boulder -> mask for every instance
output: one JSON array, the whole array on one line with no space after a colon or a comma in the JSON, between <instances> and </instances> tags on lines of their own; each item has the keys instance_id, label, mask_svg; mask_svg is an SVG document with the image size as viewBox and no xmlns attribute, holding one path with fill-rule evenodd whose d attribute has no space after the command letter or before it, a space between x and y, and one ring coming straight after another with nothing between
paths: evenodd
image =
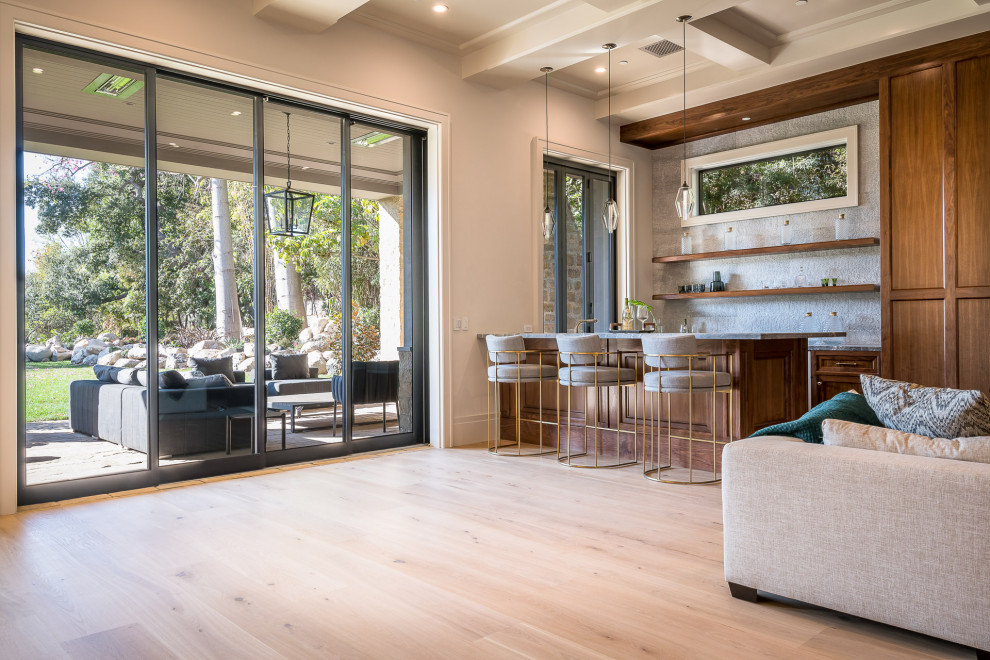
<instances>
[{"instance_id":1,"label":"boulder","mask_svg":"<svg viewBox=\"0 0 990 660\"><path fill-rule=\"evenodd\" d=\"M62 344L60 337L57 333L47 340L45 345L50 347L57 346L55 345L61 346Z\"/></svg>"},{"instance_id":2,"label":"boulder","mask_svg":"<svg viewBox=\"0 0 990 660\"><path fill-rule=\"evenodd\" d=\"M202 340L196 343L190 348L190 352L194 354L200 351L209 350L220 349L221 347L220 343L215 340L205 339L207 340Z\"/></svg>"},{"instance_id":3,"label":"boulder","mask_svg":"<svg viewBox=\"0 0 990 660\"><path fill-rule=\"evenodd\" d=\"M309 341L313 338L313 330L307 327L302 330L299 334L299 340L302 344Z\"/></svg>"},{"instance_id":4,"label":"boulder","mask_svg":"<svg viewBox=\"0 0 990 660\"><path fill-rule=\"evenodd\" d=\"M310 367L317 367L319 375L323 375L327 373L326 366L326 361L320 351L313 351L308 354L308 363Z\"/></svg>"},{"instance_id":5,"label":"boulder","mask_svg":"<svg viewBox=\"0 0 990 660\"><path fill-rule=\"evenodd\" d=\"M202 349L197 351L191 351L191 356L196 358L209 359L213 359L220 356L221 351L218 349Z\"/></svg>"},{"instance_id":6,"label":"boulder","mask_svg":"<svg viewBox=\"0 0 990 660\"><path fill-rule=\"evenodd\" d=\"M187 355L187 350L182 347L165 347L163 354L167 356L180 355Z\"/></svg>"},{"instance_id":7,"label":"boulder","mask_svg":"<svg viewBox=\"0 0 990 660\"><path fill-rule=\"evenodd\" d=\"M126 357L122 357L115 362L113 366L120 368L136 368L143 363L142 362L134 359L130 359Z\"/></svg>"},{"instance_id":8,"label":"boulder","mask_svg":"<svg viewBox=\"0 0 990 660\"><path fill-rule=\"evenodd\" d=\"M235 347L229 347L222 350L218 353L218 357L234 356L238 351Z\"/></svg>"},{"instance_id":9,"label":"boulder","mask_svg":"<svg viewBox=\"0 0 990 660\"><path fill-rule=\"evenodd\" d=\"M80 338L76 340L73 346L73 349L82 348L88 346L91 339L83 337L85 338Z\"/></svg>"},{"instance_id":10,"label":"boulder","mask_svg":"<svg viewBox=\"0 0 990 660\"><path fill-rule=\"evenodd\" d=\"M88 366L92 366L97 364L98 359L97 355L93 354L89 354L82 360L82 364Z\"/></svg>"},{"instance_id":11,"label":"boulder","mask_svg":"<svg viewBox=\"0 0 990 660\"><path fill-rule=\"evenodd\" d=\"M322 333L325 329L329 322L329 319L325 317L318 317L312 321L309 326L312 330L314 335Z\"/></svg>"},{"instance_id":12,"label":"boulder","mask_svg":"<svg viewBox=\"0 0 990 660\"><path fill-rule=\"evenodd\" d=\"M49 361L52 355L52 351L50 347L46 345L32 344L28 344L25 348L25 353L26 359L32 362L38 362Z\"/></svg>"},{"instance_id":13,"label":"boulder","mask_svg":"<svg viewBox=\"0 0 990 660\"><path fill-rule=\"evenodd\" d=\"M188 356L182 352L182 354L176 353L165 357L163 368L170 370L177 370L186 368L188 365Z\"/></svg>"},{"instance_id":14,"label":"boulder","mask_svg":"<svg viewBox=\"0 0 990 660\"><path fill-rule=\"evenodd\" d=\"M124 352L120 350L114 350L98 356L97 364L111 366L116 364L123 356Z\"/></svg>"},{"instance_id":15,"label":"boulder","mask_svg":"<svg viewBox=\"0 0 990 660\"><path fill-rule=\"evenodd\" d=\"M236 365L245 360L247 356L242 352L238 352L231 355L233 364Z\"/></svg>"},{"instance_id":16,"label":"boulder","mask_svg":"<svg viewBox=\"0 0 990 660\"><path fill-rule=\"evenodd\" d=\"M127 357L134 360L145 360L148 354L147 349L144 345L137 344L132 348L127 351Z\"/></svg>"},{"instance_id":17,"label":"boulder","mask_svg":"<svg viewBox=\"0 0 990 660\"><path fill-rule=\"evenodd\" d=\"M248 372L253 370L255 366L255 358L249 357L238 363L236 369L240 371Z\"/></svg>"},{"instance_id":18,"label":"boulder","mask_svg":"<svg viewBox=\"0 0 990 660\"><path fill-rule=\"evenodd\" d=\"M73 349L70 359L71 363L78 365L82 364L84 359L89 355L85 347L83 347Z\"/></svg>"},{"instance_id":19,"label":"boulder","mask_svg":"<svg viewBox=\"0 0 990 660\"><path fill-rule=\"evenodd\" d=\"M105 332L100 334L98 338L103 341L109 343L113 343L119 341L120 337L111 332Z\"/></svg>"},{"instance_id":20,"label":"boulder","mask_svg":"<svg viewBox=\"0 0 990 660\"><path fill-rule=\"evenodd\" d=\"M316 351L320 351L324 348L321 341L317 340L313 340L304 343L301 348L301 352L310 353Z\"/></svg>"},{"instance_id":21,"label":"boulder","mask_svg":"<svg viewBox=\"0 0 990 660\"><path fill-rule=\"evenodd\" d=\"M241 335L243 340L253 339L254 335L255 335L255 331L253 327L243 327Z\"/></svg>"},{"instance_id":22,"label":"boulder","mask_svg":"<svg viewBox=\"0 0 990 660\"><path fill-rule=\"evenodd\" d=\"M245 343L244 348L244 354L249 357L254 356L255 352L255 345L252 341L248 343Z\"/></svg>"},{"instance_id":23,"label":"boulder","mask_svg":"<svg viewBox=\"0 0 990 660\"><path fill-rule=\"evenodd\" d=\"M54 347L53 352L51 360L54 362L58 362L70 360L72 355L72 351L70 351L64 347L58 347L57 351Z\"/></svg>"}]
</instances>

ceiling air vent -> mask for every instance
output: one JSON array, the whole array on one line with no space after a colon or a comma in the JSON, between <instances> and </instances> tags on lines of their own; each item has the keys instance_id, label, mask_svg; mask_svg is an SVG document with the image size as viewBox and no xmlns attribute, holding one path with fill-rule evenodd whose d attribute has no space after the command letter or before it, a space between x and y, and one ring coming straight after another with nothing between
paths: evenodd
<instances>
[{"instance_id":1,"label":"ceiling air vent","mask_svg":"<svg viewBox=\"0 0 990 660\"><path fill-rule=\"evenodd\" d=\"M680 45L665 39L659 41L640 48L640 50L646 52L659 58L682 51L683 49Z\"/></svg>"}]
</instances>

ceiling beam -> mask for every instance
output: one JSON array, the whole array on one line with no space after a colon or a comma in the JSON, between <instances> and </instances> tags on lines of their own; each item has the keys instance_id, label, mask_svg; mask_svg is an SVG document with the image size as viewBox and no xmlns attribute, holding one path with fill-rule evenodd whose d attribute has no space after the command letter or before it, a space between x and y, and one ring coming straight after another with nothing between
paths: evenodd
<instances>
[{"instance_id":1,"label":"ceiling beam","mask_svg":"<svg viewBox=\"0 0 990 660\"><path fill-rule=\"evenodd\" d=\"M990 31L886 57L688 109L687 114L687 140L692 141L876 99L879 92L879 80L883 77L931 66L942 61L973 56L990 51ZM655 149L681 144L682 137L682 116L680 112L673 112L666 115L625 125L620 128L620 140L625 143Z\"/></svg>"},{"instance_id":2,"label":"ceiling beam","mask_svg":"<svg viewBox=\"0 0 990 660\"><path fill-rule=\"evenodd\" d=\"M256 17L307 32L319 33L334 25L339 19L365 4L369 0L253 0L253 12Z\"/></svg>"},{"instance_id":3,"label":"ceiling beam","mask_svg":"<svg viewBox=\"0 0 990 660\"><path fill-rule=\"evenodd\" d=\"M768 66L772 60L770 47L735 29L713 16L709 16L693 20L688 24L688 48L714 62L734 71L740 71L759 66Z\"/></svg>"}]
</instances>

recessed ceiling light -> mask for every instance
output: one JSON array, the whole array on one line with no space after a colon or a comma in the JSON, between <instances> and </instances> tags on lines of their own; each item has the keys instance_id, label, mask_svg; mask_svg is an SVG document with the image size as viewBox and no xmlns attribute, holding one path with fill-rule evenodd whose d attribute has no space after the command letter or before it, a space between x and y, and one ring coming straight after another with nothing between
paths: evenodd
<instances>
[{"instance_id":1,"label":"recessed ceiling light","mask_svg":"<svg viewBox=\"0 0 990 660\"><path fill-rule=\"evenodd\" d=\"M35 67L31 70L36 74L42 74L44 73L44 69L39 67Z\"/></svg>"},{"instance_id":2,"label":"recessed ceiling light","mask_svg":"<svg viewBox=\"0 0 990 660\"><path fill-rule=\"evenodd\" d=\"M240 111L234 110L236 111L231 112L231 115L234 116L239 116L243 113Z\"/></svg>"},{"instance_id":3,"label":"recessed ceiling light","mask_svg":"<svg viewBox=\"0 0 990 660\"><path fill-rule=\"evenodd\" d=\"M603 66L598 66L600 67L596 67L594 71L599 74L607 72L607 68Z\"/></svg>"},{"instance_id":4,"label":"recessed ceiling light","mask_svg":"<svg viewBox=\"0 0 990 660\"><path fill-rule=\"evenodd\" d=\"M619 63L621 65L627 65L628 63L628 61L626 60L620 60Z\"/></svg>"},{"instance_id":5,"label":"recessed ceiling light","mask_svg":"<svg viewBox=\"0 0 990 660\"><path fill-rule=\"evenodd\" d=\"M168 143L170 147L176 148L179 146L178 144L174 142L169 142L171 143Z\"/></svg>"},{"instance_id":6,"label":"recessed ceiling light","mask_svg":"<svg viewBox=\"0 0 990 660\"><path fill-rule=\"evenodd\" d=\"M745 117L742 117L742 121L750 121L751 119L751 117L747 117L749 116Z\"/></svg>"},{"instance_id":7,"label":"recessed ceiling light","mask_svg":"<svg viewBox=\"0 0 990 660\"><path fill-rule=\"evenodd\" d=\"M304 166L300 169L305 170L309 170L310 168L310 166Z\"/></svg>"},{"instance_id":8,"label":"recessed ceiling light","mask_svg":"<svg viewBox=\"0 0 990 660\"><path fill-rule=\"evenodd\" d=\"M432 8L434 12L439 13L446 13L449 9L447 5L440 3L435 3Z\"/></svg>"},{"instance_id":9,"label":"recessed ceiling light","mask_svg":"<svg viewBox=\"0 0 990 660\"><path fill-rule=\"evenodd\" d=\"M808 4L808 0L795 0L795 5L799 6L803 6L807 4Z\"/></svg>"}]
</instances>

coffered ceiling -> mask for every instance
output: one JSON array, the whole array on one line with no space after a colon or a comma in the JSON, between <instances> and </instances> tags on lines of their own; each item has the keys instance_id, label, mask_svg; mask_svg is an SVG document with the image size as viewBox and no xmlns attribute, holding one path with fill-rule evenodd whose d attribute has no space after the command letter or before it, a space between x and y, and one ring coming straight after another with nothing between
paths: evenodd
<instances>
[{"instance_id":1,"label":"coffered ceiling","mask_svg":"<svg viewBox=\"0 0 990 660\"><path fill-rule=\"evenodd\" d=\"M607 116L607 74L595 70L607 66L606 41L619 44L612 54L612 114L623 121L636 121L672 112L681 106L681 52L658 57L640 49L665 39L679 46L682 42L681 26L674 20L683 13L694 16L686 28L688 106L703 104L923 46L990 30L989 0L808 0L801 5L791 0L244 0L261 19L278 21L312 31L346 29L346 21L356 20L459 55L462 78L504 89L541 78L540 67L554 66L551 85L596 100L595 117ZM438 2L448 8L444 13L433 11Z\"/></svg>"}]
</instances>

